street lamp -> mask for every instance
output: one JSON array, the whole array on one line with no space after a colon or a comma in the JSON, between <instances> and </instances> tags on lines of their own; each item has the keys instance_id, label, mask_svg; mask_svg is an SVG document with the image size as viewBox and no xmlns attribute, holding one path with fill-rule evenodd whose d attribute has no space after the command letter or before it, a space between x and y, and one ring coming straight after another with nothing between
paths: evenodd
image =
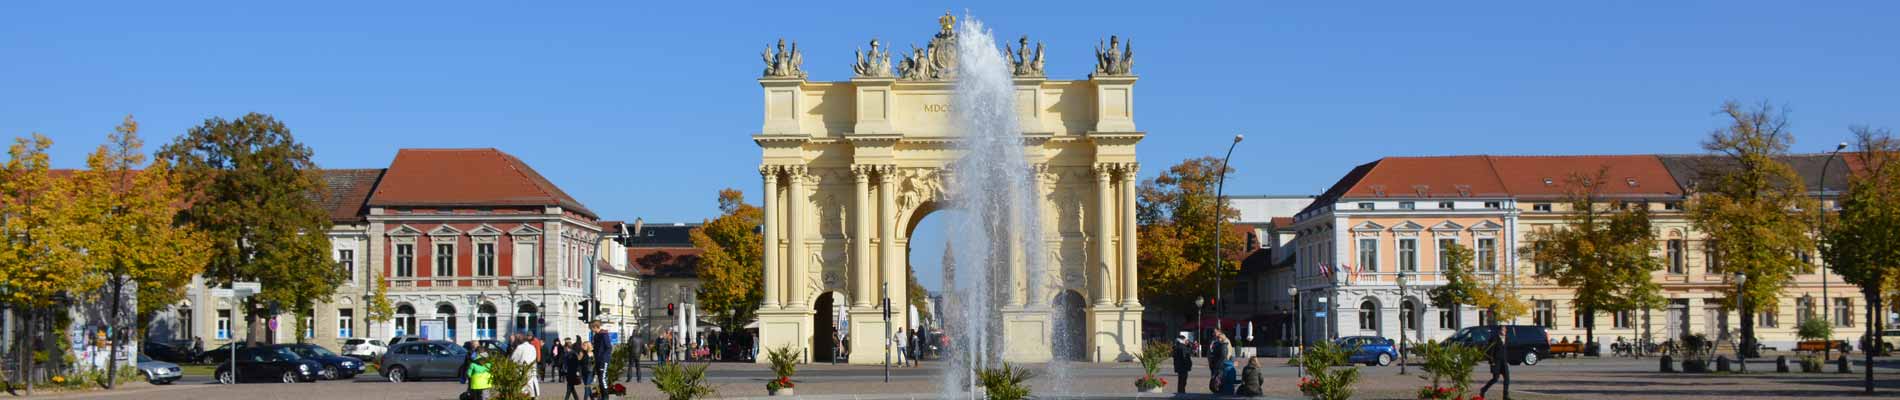
<instances>
[{"instance_id":1,"label":"street lamp","mask_svg":"<svg viewBox=\"0 0 1900 400\"><path fill-rule=\"evenodd\" d=\"M1737 331L1742 331L1746 329L1745 316L1746 309L1744 308L1745 302L1745 283L1748 277L1740 271L1733 274L1737 286L1736 299L1736 307L1738 314L1737 323L1741 325ZM1742 347L1737 353L1737 360L1740 365L1740 372L1745 373L1746 369L1745 358L1751 344L1750 338L1744 333L1741 341Z\"/></svg>"},{"instance_id":2,"label":"street lamp","mask_svg":"<svg viewBox=\"0 0 1900 400\"><path fill-rule=\"evenodd\" d=\"M1825 219L1827 209L1824 205L1826 193L1826 178L1828 169L1840 152L1847 148L1847 143L1841 141L1825 161L1822 168L1819 183L1819 189L1816 194L1817 223L1816 227L1817 231L1815 237L1818 242L1826 233ZM1822 321L1830 321L1827 303L1831 301L1829 297L1829 279L1827 275L1827 266L1816 262L1821 268L1823 295L1821 308L1823 312ZM1824 338L1824 360L1831 357L1832 340L1831 335L1833 331L1829 330L1828 337ZM1797 321L1798 324L1805 321Z\"/></svg>"},{"instance_id":3,"label":"street lamp","mask_svg":"<svg viewBox=\"0 0 1900 400\"><path fill-rule=\"evenodd\" d=\"M618 290L618 295L620 312L619 321L619 331L622 336L626 336L625 331L625 319L627 312L626 308L627 290L623 287Z\"/></svg>"},{"instance_id":4,"label":"street lamp","mask_svg":"<svg viewBox=\"0 0 1900 400\"><path fill-rule=\"evenodd\" d=\"M1195 339L1198 343L1200 339L1200 332L1204 327L1205 318L1202 314L1205 301L1205 297L1201 296L1197 296L1195 300L1196 310L1197 311ZM1202 346L1200 347L1197 342L1196 351L1199 357Z\"/></svg>"},{"instance_id":5,"label":"street lamp","mask_svg":"<svg viewBox=\"0 0 1900 400\"><path fill-rule=\"evenodd\" d=\"M520 320L520 308L516 299L518 294L517 279L511 278L505 281L507 285L506 289L510 300L511 316L515 321L511 321L511 332L520 333L522 329L519 324L513 323Z\"/></svg>"},{"instance_id":6,"label":"street lamp","mask_svg":"<svg viewBox=\"0 0 1900 400\"><path fill-rule=\"evenodd\" d=\"M1405 360L1407 356L1405 344L1406 345L1407 340L1405 332L1406 326L1411 320L1412 316L1407 313L1410 309L1406 304L1405 299L1408 274L1406 271L1400 270L1397 275L1396 281L1399 293L1398 300L1398 304L1401 309L1399 312L1401 319L1398 329L1399 337L1400 370L1399 375L1407 375Z\"/></svg>"},{"instance_id":7,"label":"street lamp","mask_svg":"<svg viewBox=\"0 0 1900 400\"><path fill-rule=\"evenodd\" d=\"M597 263L601 256L599 252L605 241L617 239L621 243L625 243L628 237L628 231L625 224L621 224L613 236L602 235L598 237L592 250L594 254L590 258L586 267L589 272L589 279L587 291L588 303L587 316L591 322L599 315L599 304L597 294L597 287L599 268Z\"/></svg>"},{"instance_id":8,"label":"street lamp","mask_svg":"<svg viewBox=\"0 0 1900 400\"><path fill-rule=\"evenodd\" d=\"M1289 284L1286 291L1293 304L1293 314L1295 326L1296 346L1299 350L1296 354L1303 355L1304 345L1305 347L1303 325L1303 308L1298 299L1299 288ZM1295 363L1299 376L1304 377L1303 363Z\"/></svg>"},{"instance_id":9,"label":"street lamp","mask_svg":"<svg viewBox=\"0 0 1900 400\"><path fill-rule=\"evenodd\" d=\"M1220 309L1221 303L1219 299L1221 288L1221 278L1224 271L1220 270L1221 262L1222 228L1224 204L1221 197L1224 190L1224 183L1227 172L1227 168L1234 148L1243 140L1244 136L1240 134L1235 134L1228 150L1222 160L1221 167L1215 172L1219 174L1216 195L1214 199L1215 204L1214 211L1214 228L1211 236L1215 242L1215 251L1210 255L1213 259L1211 265L1215 266L1215 284L1213 288L1213 302L1216 308L1216 330L1218 331L1222 328L1219 319L1221 315Z\"/></svg>"}]
</instances>

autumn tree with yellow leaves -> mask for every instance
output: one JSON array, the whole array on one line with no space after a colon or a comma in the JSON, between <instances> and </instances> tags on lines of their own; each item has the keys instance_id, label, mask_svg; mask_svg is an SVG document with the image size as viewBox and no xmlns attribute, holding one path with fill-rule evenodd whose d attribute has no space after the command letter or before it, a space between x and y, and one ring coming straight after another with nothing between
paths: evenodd
<instances>
[{"instance_id":1,"label":"autumn tree with yellow leaves","mask_svg":"<svg viewBox=\"0 0 1900 400\"><path fill-rule=\"evenodd\" d=\"M1138 189L1137 210L1137 259L1142 271L1138 286L1143 305L1189 315L1195 310L1194 298L1212 295L1215 279L1233 277L1238 271L1244 254L1245 235L1231 230L1213 234L1216 218L1231 220L1239 218L1239 211L1227 206L1215 207L1215 186L1220 178L1221 161L1210 156L1186 160L1161 172L1153 179L1143 182ZM1220 260L1218 265L1209 265L1212 259Z\"/></svg>"},{"instance_id":2,"label":"autumn tree with yellow leaves","mask_svg":"<svg viewBox=\"0 0 1900 400\"><path fill-rule=\"evenodd\" d=\"M698 306L715 317L721 328L728 332L742 331L744 325L753 319L763 298L763 240L758 228L764 223L763 209L744 202L743 193L736 189L724 189L719 192L718 202L721 215L690 231L690 238L695 247L701 250L698 275L703 284L700 289Z\"/></svg>"}]
</instances>

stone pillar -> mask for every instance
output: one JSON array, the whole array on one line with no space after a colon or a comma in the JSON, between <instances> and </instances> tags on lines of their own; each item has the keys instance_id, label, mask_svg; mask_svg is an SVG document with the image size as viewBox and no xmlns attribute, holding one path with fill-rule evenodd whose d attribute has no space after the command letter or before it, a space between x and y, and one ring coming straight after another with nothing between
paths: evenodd
<instances>
[{"instance_id":1,"label":"stone pillar","mask_svg":"<svg viewBox=\"0 0 1900 400\"><path fill-rule=\"evenodd\" d=\"M1094 169L1096 180L1097 205L1095 210L1096 230L1093 237L1096 251L1095 262L1089 265L1093 303L1098 306L1110 305L1111 272L1113 253L1111 235L1113 223L1110 164L1095 164Z\"/></svg>"},{"instance_id":2,"label":"stone pillar","mask_svg":"<svg viewBox=\"0 0 1900 400\"><path fill-rule=\"evenodd\" d=\"M881 281L891 286L888 290L903 290L906 283L903 279L904 261L897 247L897 235L896 218L897 208L894 195L896 188L896 168L892 165L879 166L878 210L879 230L879 253L882 259L880 265ZM874 303L878 300L872 299Z\"/></svg>"},{"instance_id":3,"label":"stone pillar","mask_svg":"<svg viewBox=\"0 0 1900 400\"><path fill-rule=\"evenodd\" d=\"M809 279L808 256L806 249L804 224L810 224L807 217L806 166L787 166L787 177L790 181L790 191L788 201L787 235L789 239L788 253L790 268L790 276L783 277L788 297L785 302L788 308L801 309L806 308L807 287L804 283Z\"/></svg>"},{"instance_id":4,"label":"stone pillar","mask_svg":"<svg viewBox=\"0 0 1900 400\"><path fill-rule=\"evenodd\" d=\"M779 192L778 173L781 167L768 165L759 167L764 180L763 202L764 216L763 238L764 242L763 257L764 278L762 308L769 309L777 309L780 305L780 295L779 290L782 284L779 250L780 245L779 232L780 228L777 196Z\"/></svg>"},{"instance_id":5,"label":"stone pillar","mask_svg":"<svg viewBox=\"0 0 1900 400\"><path fill-rule=\"evenodd\" d=\"M851 293L851 307L861 308L871 305L874 276L872 272L877 263L872 262L870 242L871 234L871 214L869 200L869 181L872 166L854 165L852 169L855 184L854 191L853 221L851 238L852 250Z\"/></svg>"},{"instance_id":6,"label":"stone pillar","mask_svg":"<svg viewBox=\"0 0 1900 400\"><path fill-rule=\"evenodd\" d=\"M1004 306L1009 307L1021 307L1024 303L1025 292L1028 288L1024 251L1024 241L1033 239L1026 236L1025 223L1020 207L1009 207L1006 212L1007 223L1006 228L1007 248L1008 281ZM1025 198L1030 194L1017 190L1012 190L1011 196Z\"/></svg>"},{"instance_id":7,"label":"stone pillar","mask_svg":"<svg viewBox=\"0 0 1900 400\"><path fill-rule=\"evenodd\" d=\"M1061 265L1055 263L1046 253L1060 246L1049 244L1046 237L1026 238L1039 242L1043 245L1039 246L1046 254L1026 254L1024 258L1034 257L1038 264L1043 266L1042 270L1037 272L1044 281L1039 285L1032 285L1024 289L1027 293L1028 303L1048 306L1054 297L1045 293L1046 288L1061 280L1060 274L1050 271L1061 271ZM1038 211L1037 215L1041 216L1054 215L1043 207L1045 203L1042 197L1044 184L1054 184L1045 180L1048 169L1047 163L1039 163L1032 165L1032 182L1031 203ZM1040 233L1046 236L1056 228L1053 223L1044 227L1047 231ZM1025 279L1024 284L1032 283L1038 279Z\"/></svg>"},{"instance_id":8,"label":"stone pillar","mask_svg":"<svg viewBox=\"0 0 1900 400\"><path fill-rule=\"evenodd\" d=\"M1121 193L1121 217L1119 221L1121 233L1121 262L1122 306L1127 307L1139 307L1137 278L1137 239L1135 215L1136 211L1136 177L1138 170L1138 163L1127 163L1122 165L1120 189Z\"/></svg>"}]
</instances>

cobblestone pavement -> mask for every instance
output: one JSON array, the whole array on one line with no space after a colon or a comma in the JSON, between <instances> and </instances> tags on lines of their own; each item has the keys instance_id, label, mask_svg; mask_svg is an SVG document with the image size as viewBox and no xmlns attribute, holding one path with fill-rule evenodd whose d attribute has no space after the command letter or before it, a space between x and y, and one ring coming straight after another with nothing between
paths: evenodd
<instances>
[{"instance_id":1,"label":"cobblestone pavement","mask_svg":"<svg viewBox=\"0 0 1900 400\"><path fill-rule=\"evenodd\" d=\"M1654 359L1557 359L1534 366L1513 368L1512 399L1796 399L1861 396L1859 365L1854 374L1773 373L1771 362L1750 363L1751 374L1669 374L1655 372L1657 365ZM463 386L455 382L388 383L375 376L363 376L353 381L288 384L255 383L231 386L211 384L203 377L190 377L175 385L132 384L115 391L57 394L35 397L160 400L249 399L454 399ZM921 368L893 368L891 382L885 384L882 366L837 366L820 364L799 367L797 393L804 399L938 399L944 380L940 367L929 364ZM1131 364L1101 365L1029 366L1040 374L1033 382L1040 397L1111 398L1165 398L1173 395L1136 395L1132 382L1142 371ZM709 367L709 378L722 398L762 397L771 372L762 365L717 363ZM1357 399L1409 399L1415 389L1426 384L1414 365L1403 377L1396 367L1363 367ZM1268 398L1298 398L1296 370L1272 359L1265 371ZM1875 375L1880 397L1900 398L1900 359L1882 359ZM652 383L627 384L634 399L660 398ZM1206 371L1198 369L1189 378L1189 392L1206 393ZM544 383L541 399L562 399L564 385ZM1480 365L1474 388L1490 376ZM1499 398L1501 388L1492 388L1490 398ZM1214 398L1201 393L1187 398Z\"/></svg>"}]
</instances>

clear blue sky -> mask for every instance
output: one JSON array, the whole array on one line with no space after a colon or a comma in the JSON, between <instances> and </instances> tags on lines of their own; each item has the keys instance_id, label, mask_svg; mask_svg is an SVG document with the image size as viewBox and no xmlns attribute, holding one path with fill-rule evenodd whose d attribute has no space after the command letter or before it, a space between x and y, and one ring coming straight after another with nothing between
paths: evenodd
<instances>
[{"instance_id":1,"label":"clear blue sky","mask_svg":"<svg viewBox=\"0 0 1900 400\"><path fill-rule=\"evenodd\" d=\"M125 114L137 115L153 148L211 116L231 117L252 111L274 114L316 150L319 165L340 168L383 167L402 147L496 147L521 157L606 218L693 222L716 214L715 193L724 186L758 191L758 150L747 137L760 128L759 50L780 36L799 41L814 80L846 80L852 50L874 36L901 47L926 41L943 10L970 11L1006 38L1024 34L1047 44L1051 77L1080 80L1091 69L1093 44L1112 33L1133 39L1137 55L1137 124L1150 135L1140 146L1144 177L1183 158L1219 153L1234 132L1249 135L1235 155L1231 194L1311 194L1322 190L1351 166L1387 155L1697 152L1700 139L1721 122L1711 113L1726 98L1790 106L1799 150L1819 151L1844 138L1851 123L1900 128L1900 35L1891 26L1900 14L1895 2L1630 1L1626 2L1400 2L1309 5L1262 2L962 2L925 6L888 2L713 4L709 2L292 2L3 2L0 11L0 137L42 132L56 139L55 165L75 168ZM942 252L919 249L920 261L934 264Z\"/></svg>"}]
</instances>

